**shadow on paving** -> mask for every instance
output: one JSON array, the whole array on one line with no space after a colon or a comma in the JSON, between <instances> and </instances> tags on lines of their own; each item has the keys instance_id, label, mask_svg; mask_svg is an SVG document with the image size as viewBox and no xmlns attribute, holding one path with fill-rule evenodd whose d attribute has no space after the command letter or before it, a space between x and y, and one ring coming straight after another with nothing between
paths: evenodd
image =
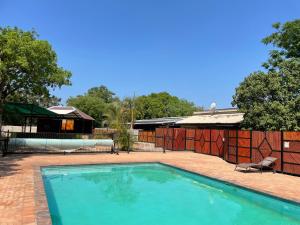
<instances>
[{"instance_id":1,"label":"shadow on paving","mask_svg":"<svg viewBox=\"0 0 300 225\"><path fill-rule=\"evenodd\" d=\"M260 170L256 170L252 169L254 170L236 170L237 172L246 173L260 173L258 174L267 173L277 173L275 172L274 171L269 169L270 170L266 169L265 169L261 172Z\"/></svg>"},{"instance_id":2,"label":"shadow on paving","mask_svg":"<svg viewBox=\"0 0 300 225\"><path fill-rule=\"evenodd\" d=\"M22 154L18 155L13 155L9 154L11 155L6 155L5 157L1 157L0 155L0 179L3 177L13 175L17 173L21 170L19 162L23 160L25 158L29 157L29 155Z\"/></svg>"}]
</instances>

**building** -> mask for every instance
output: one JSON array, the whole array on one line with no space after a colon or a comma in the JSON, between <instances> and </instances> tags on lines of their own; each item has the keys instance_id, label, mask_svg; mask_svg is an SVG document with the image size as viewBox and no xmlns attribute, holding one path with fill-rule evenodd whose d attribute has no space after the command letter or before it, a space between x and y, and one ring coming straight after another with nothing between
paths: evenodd
<instances>
[{"instance_id":1,"label":"building","mask_svg":"<svg viewBox=\"0 0 300 225\"><path fill-rule=\"evenodd\" d=\"M199 112L194 112L192 116L184 117L170 117L150 119L143 120L139 120L135 121L134 126L135 129L150 130L154 130L159 127L172 127L195 128L207 128L218 129L239 128L243 119L244 113L239 112L236 108L229 108L227 109L206 110Z\"/></svg>"},{"instance_id":2,"label":"building","mask_svg":"<svg viewBox=\"0 0 300 225\"><path fill-rule=\"evenodd\" d=\"M183 119L185 117L165 117L163 118L146 119L142 120L136 120L134 124L134 129L150 130L154 130L159 127L167 127L165 126L174 127L178 127L180 126L175 123Z\"/></svg>"},{"instance_id":3,"label":"building","mask_svg":"<svg viewBox=\"0 0 300 225\"><path fill-rule=\"evenodd\" d=\"M55 117L43 118L39 118L37 122L37 132L43 132L64 133L92 133L94 120L93 118L85 113L74 107L69 106L63 107L65 106L54 106L47 109L57 115Z\"/></svg>"},{"instance_id":4,"label":"building","mask_svg":"<svg viewBox=\"0 0 300 225\"><path fill-rule=\"evenodd\" d=\"M237 109L233 108L227 108L229 109L224 109L208 110L199 112L195 112L192 116L188 117L176 122L176 125L179 125L180 127L191 128L216 128L220 129L233 128L240 128L241 122L242 122L244 117L244 113L239 112Z\"/></svg>"}]
</instances>

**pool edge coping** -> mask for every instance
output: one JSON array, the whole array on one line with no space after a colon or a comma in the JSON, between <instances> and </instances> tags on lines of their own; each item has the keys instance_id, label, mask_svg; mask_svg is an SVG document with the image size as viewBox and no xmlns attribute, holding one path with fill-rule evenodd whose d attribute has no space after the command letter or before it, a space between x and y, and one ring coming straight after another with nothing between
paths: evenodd
<instances>
[{"instance_id":1,"label":"pool edge coping","mask_svg":"<svg viewBox=\"0 0 300 225\"><path fill-rule=\"evenodd\" d=\"M215 181L220 182L248 191L263 195L267 196L268 197L275 198L275 199L289 203L298 205L300 208L300 201L296 199L290 199L281 197L271 192L263 190L260 190L247 185L243 185L238 183L233 180L223 180L219 178L214 177L201 173L200 173L187 169L177 166L172 165L164 162L159 162L160 164L171 167L173 168L182 170L186 172L191 173L195 175L201 176Z\"/></svg>"},{"instance_id":2,"label":"pool edge coping","mask_svg":"<svg viewBox=\"0 0 300 225\"><path fill-rule=\"evenodd\" d=\"M49 209L48 207L48 203L46 195L42 176L41 171L41 166L37 166L35 167L34 168L34 193L35 209L36 221L36 225L52 225L52 222Z\"/></svg>"},{"instance_id":3,"label":"pool edge coping","mask_svg":"<svg viewBox=\"0 0 300 225\"><path fill-rule=\"evenodd\" d=\"M271 192L254 188L247 185L242 185L238 183L233 180L224 180L201 173L184 168L180 166L160 161L143 161L131 162L133 161L128 162L114 162L96 163L66 164L40 165L34 167L34 191L35 207L36 221L36 225L52 225L52 222L48 205L47 196L46 196L44 184L41 171L41 168L45 167L74 166L103 165L134 164L153 163L157 163L162 165L167 166L184 171L190 173L220 182L230 185L252 192L259 194L265 195L272 198L292 204L297 204L300 208L300 201L295 199L289 199L278 196Z\"/></svg>"}]
</instances>

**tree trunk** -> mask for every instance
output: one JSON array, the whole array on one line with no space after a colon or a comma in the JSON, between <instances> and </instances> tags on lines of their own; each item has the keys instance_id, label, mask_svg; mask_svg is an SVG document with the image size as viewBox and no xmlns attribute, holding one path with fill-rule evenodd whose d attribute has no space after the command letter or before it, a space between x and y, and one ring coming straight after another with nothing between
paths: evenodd
<instances>
[{"instance_id":1,"label":"tree trunk","mask_svg":"<svg viewBox=\"0 0 300 225\"><path fill-rule=\"evenodd\" d=\"M0 103L0 138L2 135L2 123L3 111L3 107L4 105L1 101Z\"/></svg>"}]
</instances>

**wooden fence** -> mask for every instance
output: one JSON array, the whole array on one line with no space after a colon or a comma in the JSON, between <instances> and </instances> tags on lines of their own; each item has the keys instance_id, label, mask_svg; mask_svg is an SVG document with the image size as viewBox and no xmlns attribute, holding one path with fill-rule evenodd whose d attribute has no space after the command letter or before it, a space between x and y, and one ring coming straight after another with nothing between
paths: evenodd
<instances>
[{"instance_id":1,"label":"wooden fence","mask_svg":"<svg viewBox=\"0 0 300 225\"><path fill-rule=\"evenodd\" d=\"M276 157L277 159L275 166L276 171L296 175L300 175L300 132L265 131L233 130L203 129L169 128L157 128L156 131L143 131L139 133L139 141L142 141L154 143L156 147L162 147L169 150L178 151L193 151L204 154L212 155L220 157L229 162L234 163L243 163L252 162L256 163L260 161L265 157L270 156Z\"/></svg>"},{"instance_id":2,"label":"wooden fence","mask_svg":"<svg viewBox=\"0 0 300 225\"><path fill-rule=\"evenodd\" d=\"M138 141L143 142L155 143L155 131L139 131L138 137Z\"/></svg>"}]
</instances>

